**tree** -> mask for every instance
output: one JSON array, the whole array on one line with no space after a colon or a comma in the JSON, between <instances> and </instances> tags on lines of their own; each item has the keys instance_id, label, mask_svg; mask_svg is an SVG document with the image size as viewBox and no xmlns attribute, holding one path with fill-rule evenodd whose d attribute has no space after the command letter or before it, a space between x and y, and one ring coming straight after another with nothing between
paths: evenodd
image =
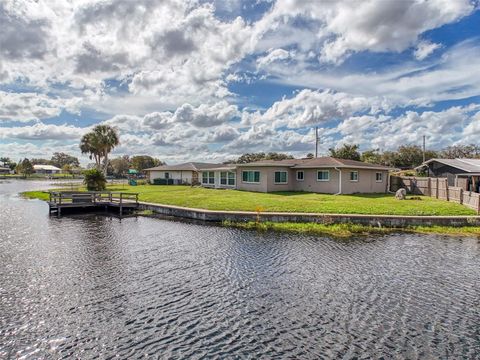
<instances>
[{"instance_id":1,"label":"tree","mask_svg":"<svg viewBox=\"0 0 480 360\"><path fill-rule=\"evenodd\" d=\"M232 163L249 163L262 160L276 160L293 159L293 156L287 154L281 153L271 152L267 154L266 154L262 152L258 153L247 153L242 155L235 161Z\"/></svg>"},{"instance_id":2,"label":"tree","mask_svg":"<svg viewBox=\"0 0 480 360\"><path fill-rule=\"evenodd\" d=\"M86 170L84 173L84 183L86 186L88 191L102 191L106 189L106 179L104 174L100 170L95 168L95 169Z\"/></svg>"},{"instance_id":3,"label":"tree","mask_svg":"<svg viewBox=\"0 0 480 360\"><path fill-rule=\"evenodd\" d=\"M67 154L62 152L55 152L52 157L50 161L51 164L57 167L62 168L66 165L68 165L73 168L74 167L79 167L80 165L78 158Z\"/></svg>"},{"instance_id":4,"label":"tree","mask_svg":"<svg viewBox=\"0 0 480 360\"><path fill-rule=\"evenodd\" d=\"M14 170L16 167L16 163L13 161L8 157L1 157L0 159L0 163L2 163L2 166L10 168L10 170Z\"/></svg>"},{"instance_id":5,"label":"tree","mask_svg":"<svg viewBox=\"0 0 480 360\"><path fill-rule=\"evenodd\" d=\"M89 154L89 158L94 160L97 169L102 171L104 175L106 175L109 162L108 161L108 155L119 143L119 136L116 130L110 126L106 125L96 125L92 131L86 134L81 138L80 147L82 154Z\"/></svg>"},{"instance_id":6,"label":"tree","mask_svg":"<svg viewBox=\"0 0 480 360\"><path fill-rule=\"evenodd\" d=\"M68 164L64 164L61 168L64 173L68 174L72 174L72 172L73 168L72 165Z\"/></svg>"},{"instance_id":7,"label":"tree","mask_svg":"<svg viewBox=\"0 0 480 360\"><path fill-rule=\"evenodd\" d=\"M372 149L374 150L370 150L364 151L361 155L361 161L368 163L375 164L382 164L382 154L380 154L378 149Z\"/></svg>"},{"instance_id":8,"label":"tree","mask_svg":"<svg viewBox=\"0 0 480 360\"><path fill-rule=\"evenodd\" d=\"M125 156L115 158L111 160L110 159L110 164L108 169L110 174L116 177L120 177L125 175L128 171L130 167L130 160L128 155L123 155Z\"/></svg>"},{"instance_id":9,"label":"tree","mask_svg":"<svg viewBox=\"0 0 480 360\"><path fill-rule=\"evenodd\" d=\"M266 155L265 160L278 160L293 159L294 157L290 155L282 153L270 152Z\"/></svg>"},{"instance_id":10,"label":"tree","mask_svg":"<svg viewBox=\"0 0 480 360\"><path fill-rule=\"evenodd\" d=\"M471 144L469 145L458 145L450 146L441 151L439 155L443 158L451 158L449 159L458 158L476 158L480 157L480 146L475 145Z\"/></svg>"},{"instance_id":11,"label":"tree","mask_svg":"<svg viewBox=\"0 0 480 360\"><path fill-rule=\"evenodd\" d=\"M23 159L25 160L19 162L16 167L16 171L17 173L22 175L25 177L29 176L29 175L33 174L34 170L32 163L30 162L28 158Z\"/></svg>"},{"instance_id":12,"label":"tree","mask_svg":"<svg viewBox=\"0 0 480 360\"><path fill-rule=\"evenodd\" d=\"M51 161L47 159L39 158L32 158L30 161L32 165L51 165Z\"/></svg>"},{"instance_id":13,"label":"tree","mask_svg":"<svg viewBox=\"0 0 480 360\"><path fill-rule=\"evenodd\" d=\"M130 161L130 165L135 169L140 172L144 170L145 169L161 165L163 164L160 160L147 155L141 155L137 156L133 156Z\"/></svg>"},{"instance_id":14,"label":"tree","mask_svg":"<svg viewBox=\"0 0 480 360\"><path fill-rule=\"evenodd\" d=\"M401 168L413 168L418 166L422 164L423 160L423 151L421 147L417 145L403 145L398 148L394 162L394 166ZM425 152L425 160L437 157L436 152L429 150Z\"/></svg>"},{"instance_id":15,"label":"tree","mask_svg":"<svg viewBox=\"0 0 480 360\"><path fill-rule=\"evenodd\" d=\"M358 152L359 146L360 145L354 144L355 145L344 144L343 146L337 149L333 148L329 148L330 154L331 157L342 159L347 159L360 161L360 153Z\"/></svg>"},{"instance_id":16,"label":"tree","mask_svg":"<svg viewBox=\"0 0 480 360\"><path fill-rule=\"evenodd\" d=\"M2 163L3 167L7 167L11 163L11 159L7 157L0 157L0 162Z\"/></svg>"}]
</instances>

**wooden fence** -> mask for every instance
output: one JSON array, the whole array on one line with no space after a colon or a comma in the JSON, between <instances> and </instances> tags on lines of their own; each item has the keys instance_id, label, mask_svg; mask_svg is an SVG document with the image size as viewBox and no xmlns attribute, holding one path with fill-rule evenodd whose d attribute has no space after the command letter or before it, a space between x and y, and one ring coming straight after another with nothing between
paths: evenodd
<instances>
[{"instance_id":1,"label":"wooden fence","mask_svg":"<svg viewBox=\"0 0 480 360\"><path fill-rule=\"evenodd\" d=\"M480 194L475 192L465 190L467 184L457 183L458 186L453 187L448 185L448 178L412 177L391 176L390 181L390 190L394 192L401 188L405 188L409 194L422 195L433 197L462 204L477 211L480 215Z\"/></svg>"}]
</instances>

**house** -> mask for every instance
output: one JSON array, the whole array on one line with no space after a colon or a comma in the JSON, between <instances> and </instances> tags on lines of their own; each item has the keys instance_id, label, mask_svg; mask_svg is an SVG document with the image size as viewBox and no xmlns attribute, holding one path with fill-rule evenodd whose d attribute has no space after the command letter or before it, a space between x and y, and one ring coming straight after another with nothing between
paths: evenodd
<instances>
[{"instance_id":1,"label":"house","mask_svg":"<svg viewBox=\"0 0 480 360\"><path fill-rule=\"evenodd\" d=\"M4 167L0 167L0 173L1 175L10 174L10 168Z\"/></svg>"},{"instance_id":2,"label":"house","mask_svg":"<svg viewBox=\"0 0 480 360\"><path fill-rule=\"evenodd\" d=\"M221 166L218 164L205 163L195 162L190 162L174 165L164 165L151 168L145 169L149 181L154 184L196 184L200 183L199 177L200 169L207 169Z\"/></svg>"},{"instance_id":3,"label":"house","mask_svg":"<svg viewBox=\"0 0 480 360\"><path fill-rule=\"evenodd\" d=\"M200 181L203 187L230 188L242 190L261 192L290 191L299 191L336 194L371 193L384 193L388 191L388 172L393 169L385 166L366 163L358 161L339 159L331 157L318 157L320 158L305 159L265 160L244 164L226 165L201 169Z\"/></svg>"},{"instance_id":4,"label":"house","mask_svg":"<svg viewBox=\"0 0 480 360\"><path fill-rule=\"evenodd\" d=\"M427 161L415 169L418 171L426 171L427 176L432 177L438 177L447 178L449 186L458 186L464 188L464 190L479 192L480 182L480 159L467 159L463 158L451 159L439 159L435 158Z\"/></svg>"},{"instance_id":5,"label":"house","mask_svg":"<svg viewBox=\"0 0 480 360\"><path fill-rule=\"evenodd\" d=\"M37 174L56 174L61 172L61 169L52 165L38 165L33 165L34 171Z\"/></svg>"}]
</instances>

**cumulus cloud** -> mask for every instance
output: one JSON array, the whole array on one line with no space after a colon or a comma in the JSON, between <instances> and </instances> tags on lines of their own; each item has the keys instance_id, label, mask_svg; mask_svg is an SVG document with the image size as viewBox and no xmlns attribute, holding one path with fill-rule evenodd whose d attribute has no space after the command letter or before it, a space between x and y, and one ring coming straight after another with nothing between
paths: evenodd
<instances>
[{"instance_id":1,"label":"cumulus cloud","mask_svg":"<svg viewBox=\"0 0 480 360\"><path fill-rule=\"evenodd\" d=\"M291 128L300 128L347 117L357 112L364 111L371 111L381 102L377 99L370 99L363 97L356 97L346 93L336 92L327 90L323 91L303 90L291 99L285 99L276 102L262 114L258 113L255 115L246 115L242 118L250 123L268 123L273 124L277 127L284 126Z\"/></svg>"},{"instance_id":2,"label":"cumulus cloud","mask_svg":"<svg viewBox=\"0 0 480 360\"><path fill-rule=\"evenodd\" d=\"M31 145L18 148L37 154L64 140L75 143L70 150L78 153L77 139L87 129L67 124L59 125L43 124L42 119L58 117L57 124L65 122L62 116L65 112L78 114L85 109L119 129L123 141L114 154L145 152L171 160L219 160L248 151L285 151L302 155L313 150L313 126L322 126L322 147L335 146L337 142L357 142L364 146L393 147L405 141L417 141L422 132L436 136L435 144L459 141L459 136L472 140L479 128L478 117L472 117L473 108L455 107L442 111L418 111L419 105L478 96L480 89L480 47L475 39L437 51L442 45L428 41L425 32L456 21L472 12L476 5L468 0L350 1L278 0L250 22L234 14L243 14L245 5L236 0L227 2L127 0L85 0L72 2L39 0L5 0L0 2L0 85L0 122L8 124L0 129L1 141L17 146L11 139L29 140ZM352 61L340 66L348 57L364 52L411 52L416 60L364 70ZM273 100L273 94L234 93L238 87L255 85L258 80L273 87L278 83L299 89L291 97ZM7 122L38 122L23 127ZM399 111L392 115L390 110L396 107Z\"/></svg>"},{"instance_id":3,"label":"cumulus cloud","mask_svg":"<svg viewBox=\"0 0 480 360\"><path fill-rule=\"evenodd\" d=\"M11 139L34 140L67 140L78 139L89 129L85 128L80 128L65 124L59 125L38 123L30 126L6 127L0 127L0 139Z\"/></svg>"},{"instance_id":4,"label":"cumulus cloud","mask_svg":"<svg viewBox=\"0 0 480 360\"><path fill-rule=\"evenodd\" d=\"M231 141L237 138L240 134L240 132L235 128L231 126L225 125L224 125L217 128L212 132L214 133L209 134L207 138L207 141L212 142L222 142Z\"/></svg>"},{"instance_id":5,"label":"cumulus cloud","mask_svg":"<svg viewBox=\"0 0 480 360\"><path fill-rule=\"evenodd\" d=\"M336 63L340 63L351 53L363 51L382 52L389 51L400 52L417 43L420 35L426 31L455 21L471 13L475 7L469 0L447 1L440 0L428 1L417 0L407 1L387 1L383 0L355 1L323 1L325 2L297 0L298 1L278 1L269 13L256 26L257 37L262 38L291 19L300 18L307 23L311 34L308 38L315 39L309 44L315 52L319 52L321 61ZM304 37L295 41L305 50ZM287 44L291 44L293 40L286 38ZM282 44L282 39L278 38L277 45Z\"/></svg>"},{"instance_id":6,"label":"cumulus cloud","mask_svg":"<svg viewBox=\"0 0 480 360\"><path fill-rule=\"evenodd\" d=\"M0 22L2 25L2 30L0 33L0 55L4 58L11 60L26 59L34 59L43 58L49 49L48 44L49 33L48 35L49 22L47 18L41 16L42 9L42 5L37 3L23 4L8 0L0 2Z\"/></svg>"},{"instance_id":7,"label":"cumulus cloud","mask_svg":"<svg viewBox=\"0 0 480 360\"><path fill-rule=\"evenodd\" d=\"M79 99L61 99L49 97L43 94L33 93L17 93L0 91L0 121L13 121L28 122L58 116L63 109L73 113L78 113Z\"/></svg>"},{"instance_id":8,"label":"cumulus cloud","mask_svg":"<svg viewBox=\"0 0 480 360\"><path fill-rule=\"evenodd\" d=\"M473 104L468 106L456 106L443 111L426 111L422 112L408 111L404 115L394 116L379 115L375 116L361 116L351 117L339 123L331 132L338 132L341 136L342 142L360 144L365 148L380 148L385 150L394 149L401 145L410 143L421 144L423 135L427 136L428 147L441 149L447 144L452 144L460 138L469 134L475 129L476 117L471 114L479 109L479 105Z\"/></svg>"},{"instance_id":9,"label":"cumulus cloud","mask_svg":"<svg viewBox=\"0 0 480 360\"><path fill-rule=\"evenodd\" d=\"M195 107L190 104L186 103L179 107L174 111L156 112L148 113L142 117L131 115L117 115L110 119L104 121L104 123L116 127L125 132L148 132L154 130L165 130L177 125L186 125L198 128L207 128L225 124L233 120L240 115L236 105L231 105L225 101L221 101L213 104L203 104Z\"/></svg>"}]
</instances>

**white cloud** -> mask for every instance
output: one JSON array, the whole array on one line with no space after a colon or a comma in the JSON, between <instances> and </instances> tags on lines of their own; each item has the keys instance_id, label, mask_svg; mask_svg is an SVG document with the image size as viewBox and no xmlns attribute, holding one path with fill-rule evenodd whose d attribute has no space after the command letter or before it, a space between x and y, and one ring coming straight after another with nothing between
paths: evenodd
<instances>
[{"instance_id":1,"label":"white cloud","mask_svg":"<svg viewBox=\"0 0 480 360\"><path fill-rule=\"evenodd\" d=\"M433 53L436 50L442 47L442 44L432 43L428 41L421 41L417 46L414 52L414 55L417 60L423 60Z\"/></svg>"},{"instance_id":2,"label":"white cloud","mask_svg":"<svg viewBox=\"0 0 480 360\"><path fill-rule=\"evenodd\" d=\"M258 38L267 37L279 28L286 27L293 27L289 20L299 18L307 23L310 31L310 37L303 36L293 41L306 51L306 46L320 54L321 61L336 63L342 62L350 53L363 51L382 52L389 51L400 52L417 43L420 35L427 31L455 21L471 13L474 9L474 5L468 0L449 1L443 0L424 1L420 0L404 1L383 0L353 1L349 0L341 1L319 1L293 0L289 1L278 1L269 14L256 24L256 33ZM280 30L276 43L277 47L292 44L292 39L287 37L282 43L283 34Z\"/></svg>"},{"instance_id":3,"label":"white cloud","mask_svg":"<svg viewBox=\"0 0 480 360\"><path fill-rule=\"evenodd\" d=\"M441 57L425 63L406 63L380 70L347 72L333 70L326 72L313 69L307 64L286 65L277 63L269 68L269 73L280 83L299 87L322 88L328 88L358 96L384 98L388 103L383 106L428 105L438 101L461 99L476 96L480 93L480 45L476 39L460 43L444 52Z\"/></svg>"},{"instance_id":4,"label":"white cloud","mask_svg":"<svg viewBox=\"0 0 480 360\"><path fill-rule=\"evenodd\" d=\"M474 104L463 107L452 107L443 111L426 111L422 112L408 111L404 114L396 117L383 115L375 116L365 116L351 117L343 121L335 128L330 130L330 133L338 132L341 136L341 142L359 144L364 148L380 148L384 150L391 150L406 144L421 144L423 135L427 136L427 144L430 148L441 149L473 133L476 129L477 117L471 115L473 111L478 111L479 105Z\"/></svg>"},{"instance_id":5,"label":"white cloud","mask_svg":"<svg viewBox=\"0 0 480 360\"><path fill-rule=\"evenodd\" d=\"M276 61L280 61L289 59L292 55L290 52L283 49L273 49L268 52L268 54L264 56L257 59L257 66L260 68L265 67Z\"/></svg>"},{"instance_id":6,"label":"white cloud","mask_svg":"<svg viewBox=\"0 0 480 360\"><path fill-rule=\"evenodd\" d=\"M17 93L0 91L0 121L16 121L25 122L36 121L41 119L54 117L59 115L63 109L73 113L78 113L79 99L67 99L51 98L46 95L37 93Z\"/></svg>"},{"instance_id":7,"label":"white cloud","mask_svg":"<svg viewBox=\"0 0 480 360\"><path fill-rule=\"evenodd\" d=\"M0 127L0 139L43 140L79 140L82 135L89 129L87 128L80 128L65 124L61 125L37 123L30 126L6 127Z\"/></svg>"},{"instance_id":8,"label":"white cloud","mask_svg":"<svg viewBox=\"0 0 480 360\"><path fill-rule=\"evenodd\" d=\"M350 94L330 91L326 90L322 91L303 90L291 99L285 99L276 102L262 114L258 113L255 115L245 115L243 119L251 123L263 123L274 124L275 127L286 126L290 128L300 128L338 119L342 119L352 115L357 112L366 111L371 111L378 106L381 105L381 101L377 99L369 99L364 97L352 96Z\"/></svg>"}]
</instances>

